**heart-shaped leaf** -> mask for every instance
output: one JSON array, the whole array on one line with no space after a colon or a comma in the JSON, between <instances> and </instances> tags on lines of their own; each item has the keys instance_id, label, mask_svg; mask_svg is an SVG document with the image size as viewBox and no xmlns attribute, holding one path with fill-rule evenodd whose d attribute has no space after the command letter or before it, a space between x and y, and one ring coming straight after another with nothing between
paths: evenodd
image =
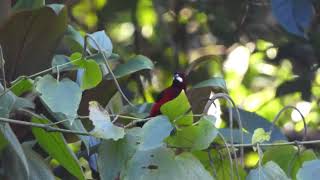
<instances>
[{"instance_id":1,"label":"heart-shaped leaf","mask_svg":"<svg viewBox=\"0 0 320 180\"><path fill-rule=\"evenodd\" d=\"M148 150L160 147L164 144L163 141L166 137L168 137L173 129L173 127L169 120L166 116L157 116L152 119L150 119L144 126L143 125L141 137L142 136L141 144L139 146L139 150Z\"/></svg>"},{"instance_id":2,"label":"heart-shaped leaf","mask_svg":"<svg viewBox=\"0 0 320 180\"><path fill-rule=\"evenodd\" d=\"M67 118L71 118L71 123L76 116L77 116L77 112L81 99L82 92L79 86L74 82L69 79L64 79L60 81L55 80L51 75L47 75L43 77L36 83L36 90L40 93L41 93L40 97L41 99L49 109L52 112L57 113L61 113L67 116Z\"/></svg>"}]
</instances>

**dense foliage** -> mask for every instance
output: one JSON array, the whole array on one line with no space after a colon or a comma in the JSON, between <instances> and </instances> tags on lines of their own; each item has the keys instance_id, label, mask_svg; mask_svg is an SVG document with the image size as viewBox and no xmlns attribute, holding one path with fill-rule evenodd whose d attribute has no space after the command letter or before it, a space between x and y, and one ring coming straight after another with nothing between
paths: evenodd
<instances>
[{"instance_id":1,"label":"dense foliage","mask_svg":"<svg viewBox=\"0 0 320 180\"><path fill-rule=\"evenodd\" d=\"M186 179L312 179L318 175L320 165L318 144L320 117L319 105L320 79L319 65L320 33L320 2L310 0L250 0L244 1L223 0L168 0L134 0L130 1L100 0L72 0L68 1L20 0L14 1L0 0L0 67L1 71L0 102L0 179L104 179ZM172 74L176 71L186 72L189 87L176 98L160 107L162 115L148 118L150 108L158 93L172 82ZM142 128L136 126L140 122L146 122Z\"/></svg>"}]
</instances>

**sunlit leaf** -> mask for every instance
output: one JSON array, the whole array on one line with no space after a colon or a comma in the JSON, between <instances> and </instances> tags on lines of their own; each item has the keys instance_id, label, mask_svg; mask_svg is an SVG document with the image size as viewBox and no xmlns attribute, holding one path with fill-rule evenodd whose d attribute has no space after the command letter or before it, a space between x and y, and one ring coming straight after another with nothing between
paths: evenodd
<instances>
[{"instance_id":1,"label":"sunlit leaf","mask_svg":"<svg viewBox=\"0 0 320 180\"><path fill-rule=\"evenodd\" d=\"M36 83L36 90L41 94L40 98L52 112L57 113L61 113L67 116L67 118L71 118L71 123L76 116L77 116L77 112L81 99L82 92L79 86L74 82L69 79L64 79L60 81L59 82L50 75L47 75L43 77Z\"/></svg>"},{"instance_id":2,"label":"sunlit leaf","mask_svg":"<svg viewBox=\"0 0 320 180\"><path fill-rule=\"evenodd\" d=\"M218 134L218 130L214 127L214 125L210 120L203 118L202 118L196 123L198 124L179 129L176 132L175 131L176 135L168 137L166 140L167 143L175 147L189 148L193 150L202 150L208 148L211 143L217 135Z\"/></svg>"},{"instance_id":3,"label":"sunlit leaf","mask_svg":"<svg viewBox=\"0 0 320 180\"><path fill-rule=\"evenodd\" d=\"M30 79L23 78L19 80L12 85L11 91L17 96L21 96L23 93L32 91L33 87L33 81Z\"/></svg>"},{"instance_id":4,"label":"sunlit leaf","mask_svg":"<svg viewBox=\"0 0 320 180\"><path fill-rule=\"evenodd\" d=\"M89 119L93 122L94 128L90 133L96 137L106 139L111 139L116 140L121 139L125 136L124 128L116 126L111 122L109 115L97 102L91 101L93 102L89 102L89 111L90 111L89 115Z\"/></svg>"},{"instance_id":5,"label":"sunlit leaf","mask_svg":"<svg viewBox=\"0 0 320 180\"><path fill-rule=\"evenodd\" d=\"M143 127L141 137L142 135L142 141L139 147L139 150L148 150L160 147L164 144L163 141L166 137L168 137L173 129L173 127L170 122L166 116L157 116L147 122Z\"/></svg>"},{"instance_id":6,"label":"sunlit leaf","mask_svg":"<svg viewBox=\"0 0 320 180\"><path fill-rule=\"evenodd\" d=\"M178 125L191 125L193 122L192 112L187 113L190 109L191 107L189 103L188 99L184 91L181 91L181 92L178 97L162 105L160 109L162 113L163 114L169 117L170 121Z\"/></svg>"},{"instance_id":7,"label":"sunlit leaf","mask_svg":"<svg viewBox=\"0 0 320 180\"><path fill-rule=\"evenodd\" d=\"M78 161L75 155L69 148L62 134L58 132L50 132L50 133L40 128L32 128L32 132L40 146L53 158L57 160L64 168L68 170L71 174L79 179L85 179L82 170ZM48 120L43 118L33 117L32 118L32 122L37 123L45 124L52 123Z\"/></svg>"},{"instance_id":8,"label":"sunlit leaf","mask_svg":"<svg viewBox=\"0 0 320 180\"><path fill-rule=\"evenodd\" d=\"M154 66L152 62L149 58L146 57L141 55L137 55L129 59L125 64L121 64L116 67L113 71L114 74L116 78L119 78L142 70L149 69L149 70L154 68ZM112 79L112 77L109 73L106 77L108 79Z\"/></svg>"},{"instance_id":9,"label":"sunlit leaf","mask_svg":"<svg viewBox=\"0 0 320 180\"><path fill-rule=\"evenodd\" d=\"M289 180L289 179L281 168L275 163L271 161L269 161L269 162L259 169L259 167L255 169L251 170L246 179L247 180L257 180L255 179L264 180L276 179L279 180Z\"/></svg>"},{"instance_id":10,"label":"sunlit leaf","mask_svg":"<svg viewBox=\"0 0 320 180\"><path fill-rule=\"evenodd\" d=\"M97 86L102 80L102 73L101 71L98 63L91 59L83 59L81 54L79 53L75 53L71 55L70 59L75 66L82 69L78 69L77 80L80 81L80 85L83 90L90 89Z\"/></svg>"},{"instance_id":11,"label":"sunlit leaf","mask_svg":"<svg viewBox=\"0 0 320 180\"><path fill-rule=\"evenodd\" d=\"M135 153L131 160L129 160L126 171L122 171L120 179L127 180L141 180L154 179L187 180L193 180L197 179L206 180L212 180L213 178L208 171L206 171L202 164L191 154L186 152L176 156L172 150L164 148L158 148L153 150L145 151L139 151Z\"/></svg>"},{"instance_id":12,"label":"sunlit leaf","mask_svg":"<svg viewBox=\"0 0 320 180\"><path fill-rule=\"evenodd\" d=\"M266 131L262 128L257 128L254 132L252 138L252 144L261 143L267 141L271 140L270 139L270 132L264 132Z\"/></svg>"}]
</instances>

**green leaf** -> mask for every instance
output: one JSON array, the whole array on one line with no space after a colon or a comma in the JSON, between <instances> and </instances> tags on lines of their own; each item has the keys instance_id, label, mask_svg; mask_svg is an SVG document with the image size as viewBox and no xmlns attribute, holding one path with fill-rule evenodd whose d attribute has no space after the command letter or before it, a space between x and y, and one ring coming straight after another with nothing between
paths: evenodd
<instances>
[{"instance_id":1,"label":"green leaf","mask_svg":"<svg viewBox=\"0 0 320 180\"><path fill-rule=\"evenodd\" d=\"M132 128L127 131L124 138L117 141L109 140L103 140L99 147L98 152L98 158L97 162L100 175L101 179L105 180L112 179L116 179L125 168L127 162L135 153L137 148L141 141L141 128Z\"/></svg>"},{"instance_id":2,"label":"green leaf","mask_svg":"<svg viewBox=\"0 0 320 180\"><path fill-rule=\"evenodd\" d=\"M193 180L197 179L206 180L212 180L213 178L208 171L205 170L205 169L198 159L197 159L191 154L186 152L176 156L172 150L165 148L159 148L146 151L137 151L132 158L128 163L125 171L121 171L121 179L126 180L141 180L154 179L187 180Z\"/></svg>"},{"instance_id":3,"label":"green leaf","mask_svg":"<svg viewBox=\"0 0 320 180\"><path fill-rule=\"evenodd\" d=\"M166 142L170 145L177 147L187 148L191 148L191 150L200 150L207 149L218 134L218 130L215 128L213 122L205 118L201 118L197 123L197 124L183 128L177 130L175 135L171 136L166 139Z\"/></svg>"},{"instance_id":4,"label":"green leaf","mask_svg":"<svg viewBox=\"0 0 320 180\"><path fill-rule=\"evenodd\" d=\"M102 80L102 73L101 71L98 63L91 59L83 59L81 54L79 53L75 53L71 55L70 59L75 66L84 70L83 74L82 72L80 77L77 78L81 78L80 84L82 89L84 90L93 88L97 86ZM73 61L76 60L78 61Z\"/></svg>"},{"instance_id":5,"label":"green leaf","mask_svg":"<svg viewBox=\"0 0 320 180\"><path fill-rule=\"evenodd\" d=\"M189 111L190 107L190 105L187 97L184 91L181 91L181 92L178 97L162 105L160 109L162 113L163 114L169 117L170 121L178 125L190 125L193 123L193 119L192 115L193 115L191 111L185 115L185 113Z\"/></svg>"},{"instance_id":6,"label":"green leaf","mask_svg":"<svg viewBox=\"0 0 320 180\"><path fill-rule=\"evenodd\" d=\"M63 72L72 70L73 68L74 67L70 64L65 64L71 62L69 61L69 57L64 55L54 55L52 62L52 65L51 65L53 69L53 73L58 73L58 68L59 70L59 72Z\"/></svg>"},{"instance_id":7,"label":"green leaf","mask_svg":"<svg viewBox=\"0 0 320 180\"><path fill-rule=\"evenodd\" d=\"M67 26L67 12L63 5L59 5L61 9L58 14L54 9L54 7L43 7L39 9L23 11L18 12L11 16L9 20L4 25L0 27L0 43L3 49L4 58L6 61L6 79L10 82L22 75L30 75L41 71L50 67L52 58L57 46L65 31Z\"/></svg>"},{"instance_id":8,"label":"green leaf","mask_svg":"<svg viewBox=\"0 0 320 180\"><path fill-rule=\"evenodd\" d=\"M81 35L73 26L69 25L68 26L65 35L63 38L63 42L70 48L71 52L82 52L83 50L84 43L84 39Z\"/></svg>"},{"instance_id":9,"label":"green leaf","mask_svg":"<svg viewBox=\"0 0 320 180\"><path fill-rule=\"evenodd\" d=\"M93 122L94 128L90 133L94 136L99 138L108 139L112 139L116 141L123 138L125 134L124 129L124 128L116 126L111 122L110 117L107 111L106 111L101 107L100 107L98 103L94 101L90 101L92 102L89 102L89 119Z\"/></svg>"},{"instance_id":10,"label":"green leaf","mask_svg":"<svg viewBox=\"0 0 320 180\"><path fill-rule=\"evenodd\" d=\"M46 104L50 111L51 111L55 113L61 113L65 115L69 118L72 120L70 120L72 123L73 119L77 116L77 111L81 100L82 92L79 86L74 82L69 79L64 79L59 82L50 75L47 75L43 77L36 83L36 89L41 95L40 97L42 101Z\"/></svg>"},{"instance_id":11,"label":"green leaf","mask_svg":"<svg viewBox=\"0 0 320 180\"><path fill-rule=\"evenodd\" d=\"M45 5L45 0L27 0L29 1L23 0L18 0L13 7L13 10L16 11L28 9L34 9L39 8Z\"/></svg>"},{"instance_id":12,"label":"green leaf","mask_svg":"<svg viewBox=\"0 0 320 180\"><path fill-rule=\"evenodd\" d=\"M200 88L209 87L214 89L221 90L224 92L227 92L227 88L225 80L221 77L213 77L213 78L200 82L193 86L193 88Z\"/></svg>"},{"instance_id":13,"label":"green leaf","mask_svg":"<svg viewBox=\"0 0 320 180\"><path fill-rule=\"evenodd\" d=\"M46 132L45 130L38 128L32 128L32 132L36 139L40 145L51 157L55 159L67 170L74 176L78 178L79 179L85 179L82 170L78 161L75 155L69 148L67 145L65 140L62 134L57 132ZM37 123L45 124L52 123L48 120L43 118L33 117L32 118L32 122Z\"/></svg>"},{"instance_id":14,"label":"green leaf","mask_svg":"<svg viewBox=\"0 0 320 180\"><path fill-rule=\"evenodd\" d=\"M21 79L17 81L13 84L12 85L11 91L17 96L21 96L23 93L27 92L31 92L33 89L33 81L31 79L25 78L21 78Z\"/></svg>"},{"instance_id":15,"label":"green leaf","mask_svg":"<svg viewBox=\"0 0 320 180\"><path fill-rule=\"evenodd\" d=\"M8 162L7 163L4 170L5 173L9 173L10 178L12 174L10 172L14 171L19 173L19 177L29 177L30 173L28 165L27 159L21 146L19 141L9 125L10 124L4 123L0 123L0 132L6 141L6 146L4 152L5 150L3 157L10 158L6 160L5 159L1 159L6 162Z\"/></svg>"},{"instance_id":16,"label":"green leaf","mask_svg":"<svg viewBox=\"0 0 320 180\"><path fill-rule=\"evenodd\" d=\"M259 168L258 168L251 170L249 174L246 179L247 180L258 180L256 179L263 180L269 180L273 179L280 180L289 180L289 179L284 172L277 164L272 161L268 161L263 167L261 167L259 171Z\"/></svg>"},{"instance_id":17,"label":"green leaf","mask_svg":"<svg viewBox=\"0 0 320 180\"><path fill-rule=\"evenodd\" d=\"M308 161L304 162L302 167L299 170L296 177L297 180L312 180L316 178L320 177L320 160L311 160L313 161Z\"/></svg>"},{"instance_id":18,"label":"green leaf","mask_svg":"<svg viewBox=\"0 0 320 180\"><path fill-rule=\"evenodd\" d=\"M257 128L254 132L252 138L252 144L261 143L267 141L271 140L270 139L270 132L264 132L266 131L262 128Z\"/></svg>"},{"instance_id":19,"label":"green leaf","mask_svg":"<svg viewBox=\"0 0 320 180\"><path fill-rule=\"evenodd\" d=\"M94 60L90 59L88 60L86 60L84 68L85 69L82 81L81 87L83 90L90 89L97 86L102 80L102 74L99 66Z\"/></svg>"},{"instance_id":20,"label":"green leaf","mask_svg":"<svg viewBox=\"0 0 320 180\"><path fill-rule=\"evenodd\" d=\"M243 135L243 142L241 142L241 133L239 129L233 129L233 142L235 143L239 143L239 144L243 143L246 144L250 144L252 141L252 134L248 132L244 131L242 131ZM231 142L231 129L229 128L221 128L223 129L219 129L219 131L223 136L227 142Z\"/></svg>"},{"instance_id":21,"label":"green leaf","mask_svg":"<svg viewBox=\"0 0 320 180\"><path fill-rule=\"evenodd\" d=\"M55 180L55 177L51 171L51 170L48 165L41 156L34 151L33 151L31 146L29 144L23 143L25 144L22 144L23 149L28 161L28 165L30 170L30 177L32 177L32 180Z\"/></svg>"},{"instance_id":22,"label":"green leaf","mask_svg":"<svg viewBox=\"0 0 320 180\"><path fill-rule=\"evenodd\" d=\"M170 135L170 134L173 129L173 127L170 122L166 116L156 116L145 124L142 129L142 142L139 146L139 150L143 151L152 149L160 147L164 145L163 140Z\"/></svg>"},{"instance_id":23,"label":"green leaf","mask_svg":"<svg viewBox=\"0 0 320 180\"><path fill-rule=\"evenodd\" d=\"M113 47L112 43L110 39L106 34L104 30L100 31L98 31L92 34L90 34L95 40L98 44L103 52L109 54L109 56L111 55ZM95 42L90 38L88 38L88 42L91 47L98 51L99 51L99 49Z\"/></svg>"},{"instance_id":24,"label":"green leaf","mask_svg":"<svg viewBox=\"0 0 320 180\"><path fill-rule=\"evenodd\" d=\"M13 95L10 91L5 94L1 96L0 97L0 117L5 117L5 118L9 117L9 114L14 106L15 101L16 99L14 95ZM1 95L4 91L4 89L1 83L0 84L0 93Z\"/></svg>"},{"instance_id":25,"label":"green leaf","mask_svg":"<svg viewBox=\"0 0 320 180\"><path fill-rule=\"evenodd\" d=\"M118 65L113 71L114 74L116 78L119 78L145 69L153 69L154 67L154 66L150 59L146 57L141 55L137 55L129 59L127 63ZM108 79L112 79L112 77L109 73L106 77Z\"/></svg>"},{"instance_id":26,"label":"green leaf","mask_svg":"<svg viewBox=\"0 0 320 180\"><path fill-rule=\"evenodd\" d=\"M315 154L312 150L308 150L303 152L298 153L298 151L296 147L292 145L287 145L289 146L277 146L268 148L264 153L264 155L262 161L264 163L268 163L266 162L272 161L276 163L286 172L288 176L295 177L296 177L296 174L300 168L302 166L303 162L315 159L317 158Z\"/></svg>"}]
</instances>

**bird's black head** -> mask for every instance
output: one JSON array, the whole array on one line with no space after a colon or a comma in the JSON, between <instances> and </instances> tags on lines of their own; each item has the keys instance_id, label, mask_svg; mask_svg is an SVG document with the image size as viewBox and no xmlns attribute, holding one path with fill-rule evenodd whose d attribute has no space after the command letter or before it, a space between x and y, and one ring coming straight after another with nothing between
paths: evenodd
<instances>
[{"instance_id":1,"label":"bird's black head","mask_svg":"<svg viewBox=\"0 0 320 180\"><path fill-rule=\"evenodd\" d=\"M179 72L175 72L177 73L174 73L173 82L173 86L180 87L178 88L186 89L186 79L184 73Z\"/></svg>"}]
</instances>

